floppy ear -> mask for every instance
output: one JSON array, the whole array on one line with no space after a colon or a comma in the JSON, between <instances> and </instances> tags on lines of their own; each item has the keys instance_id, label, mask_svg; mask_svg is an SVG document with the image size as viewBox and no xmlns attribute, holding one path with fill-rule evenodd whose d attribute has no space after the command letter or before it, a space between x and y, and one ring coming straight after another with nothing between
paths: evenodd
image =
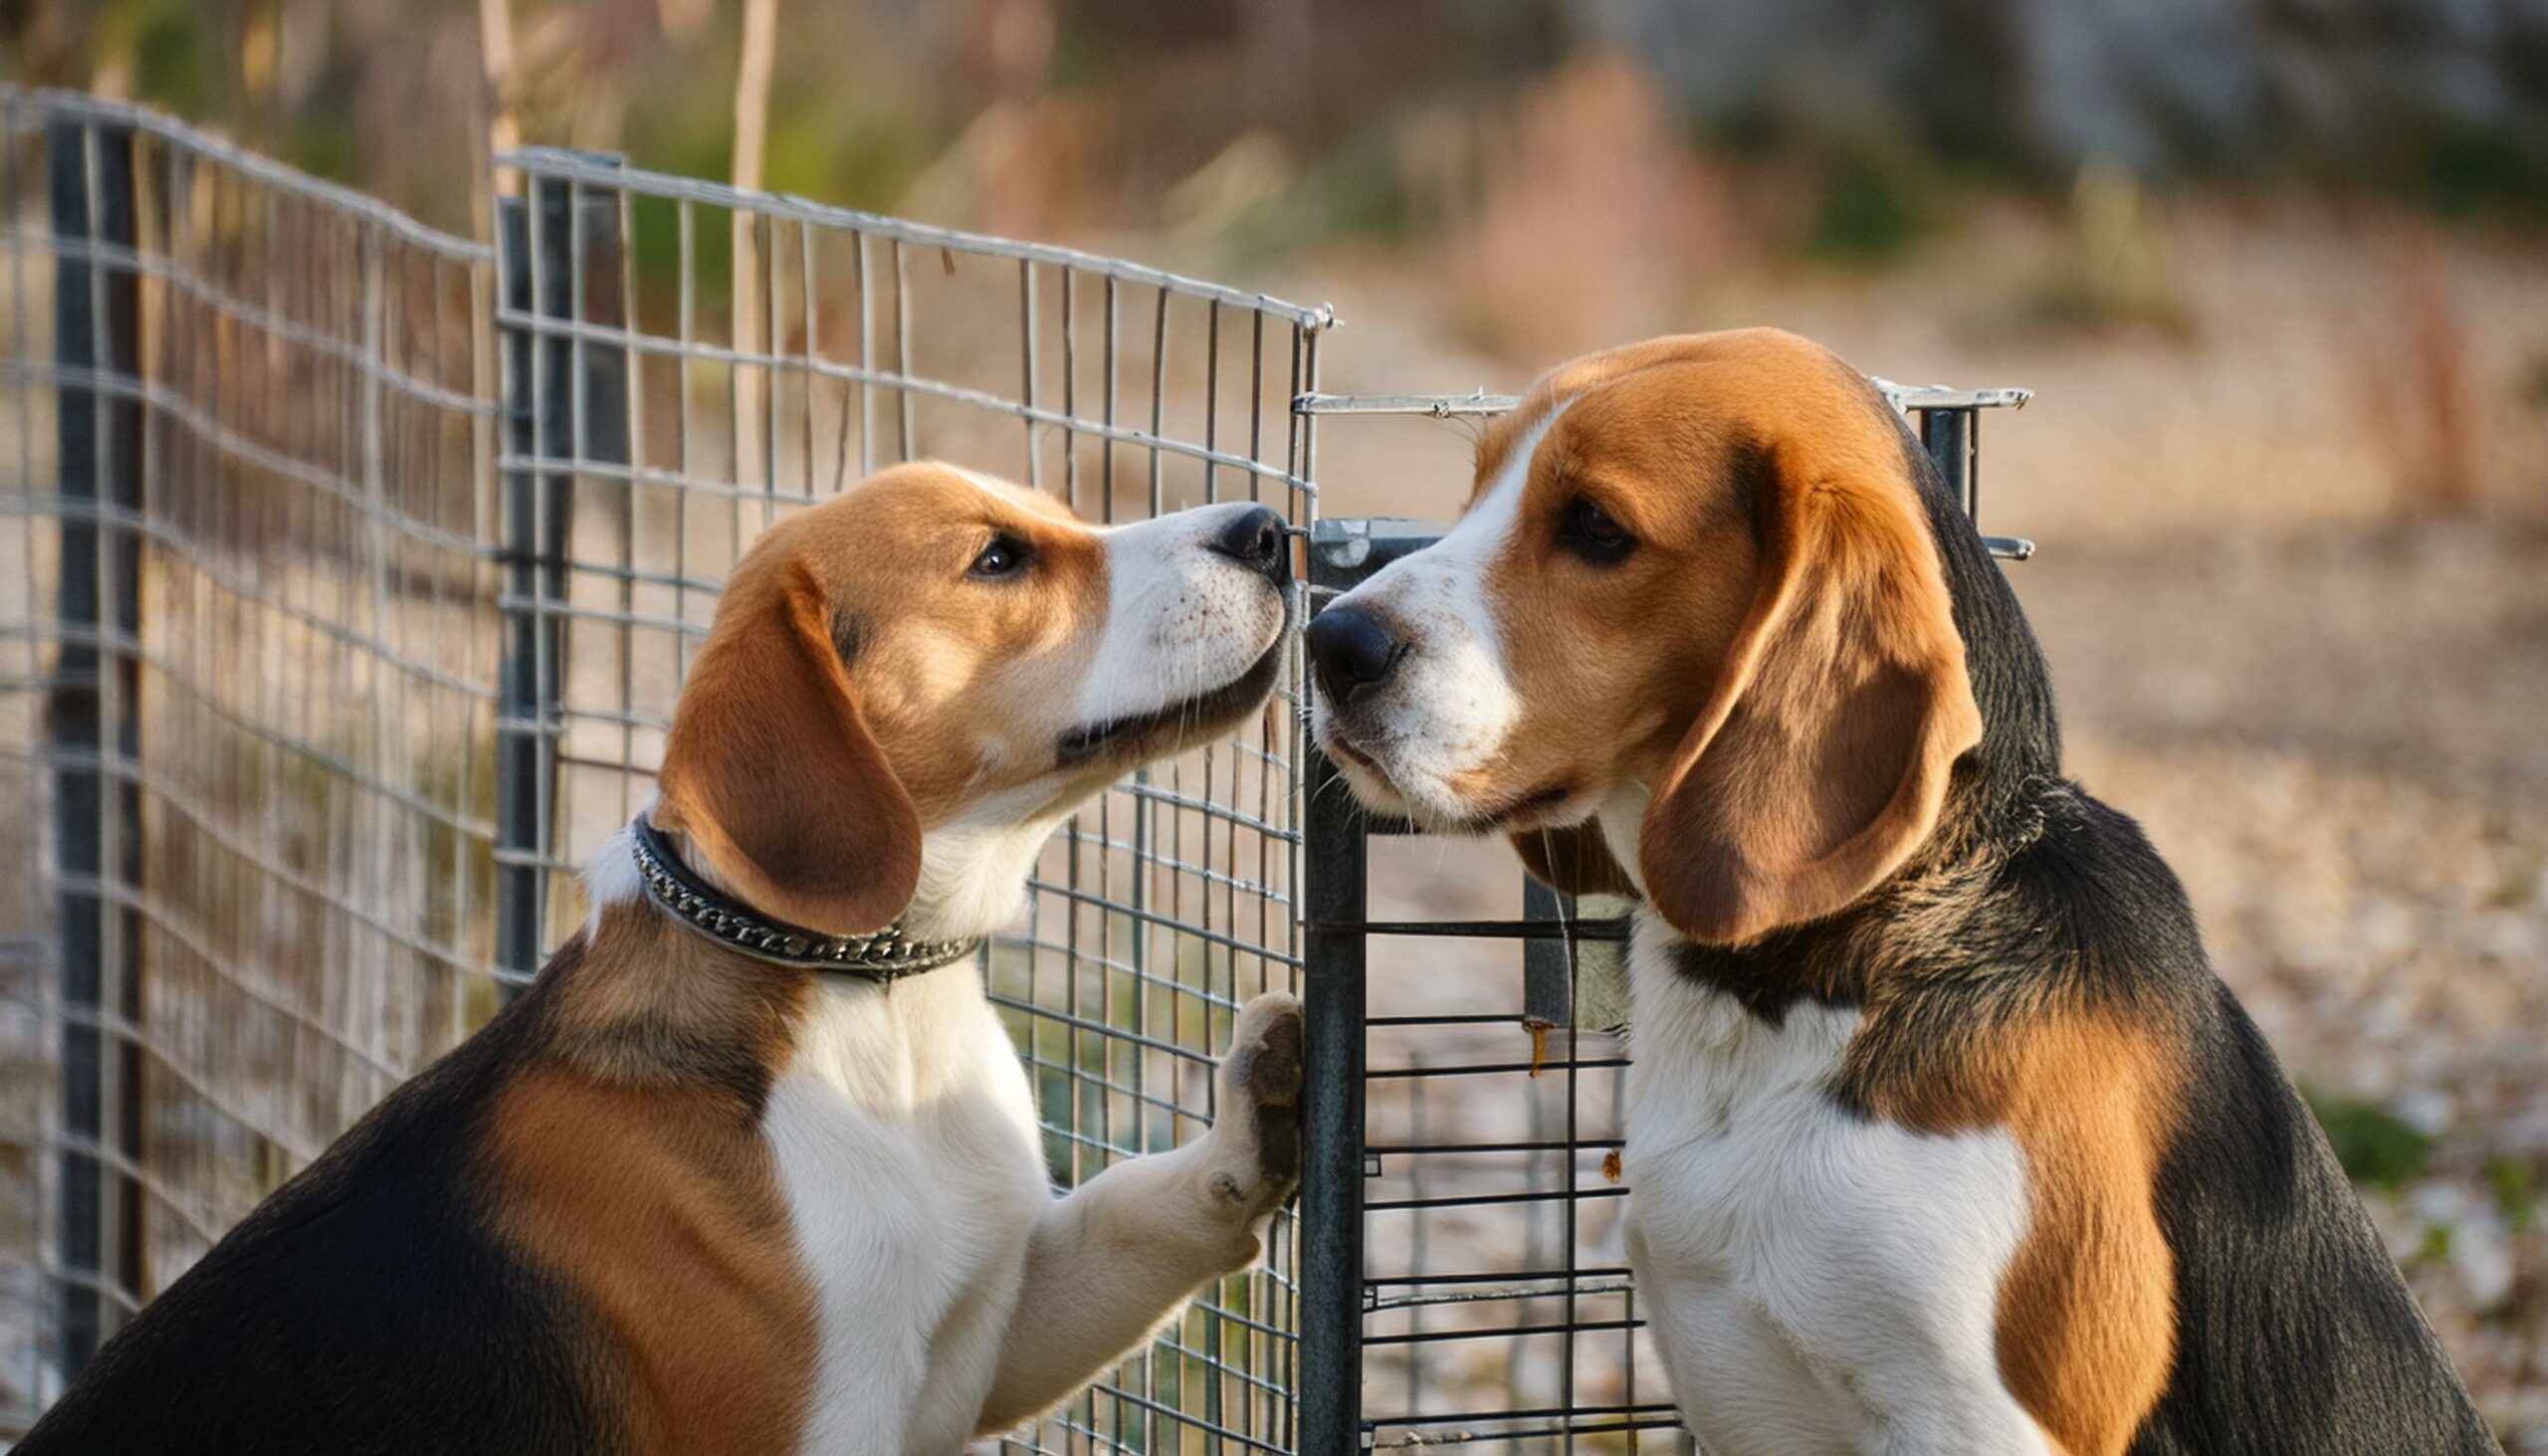
<instances>
[{"instance_id":1,"label":"floppy ear","mask_svg":"<svg viewBox=\"0 0 2548 1456\"><path fill-rule=\"evenodd\" d=\"M1531 876L1563 893L1575 895L1607 895L1633 898L1638 894L1631 879L1611 854L1596 821L1575 825L1527 830L1507 836Z\"/></svg>"},{"instance_id":2,"label":"floppy ear","mask_svg":"<svg viewBox=\"0 0 2548 1456\"><path fill-rule=\"evenodd\" d=\"M1891 874L1937 825L1955 759L1980 740L1981 725L1935 542L1913 487L1848 453L1834 474L1790 447L1770 452L1761 488L1764 546L1759 587L1712 691L1658 783L1641 825L1639 855L1648 900L1670 925L1702 942L1735 943L1842 910Z\"/></svg>"},{"instance_id":3,"label":"floppy ear","mask_svg":"<svg viewBox=\"0 0 2548 1456\"><path fill-rule=\"evenodd\" d=\"M916 889L922 851L915 803L891 768L856 702L830 630L824 594L801 562L788 560L763 577L736 581L681 696L667 746L654 822L689 837L727 884L747 904L781 920L826 934L853 935L880 929L900 917Z\"/></svg>"}]
</instances>

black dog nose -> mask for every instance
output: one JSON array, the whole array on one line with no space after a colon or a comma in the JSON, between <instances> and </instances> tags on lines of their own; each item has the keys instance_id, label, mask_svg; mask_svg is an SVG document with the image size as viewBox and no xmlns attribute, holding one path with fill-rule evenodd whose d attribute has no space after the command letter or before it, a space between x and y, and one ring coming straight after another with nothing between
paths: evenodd
<instances>
[{"instance_id":1,"label":"black dog nose","mask_svg":"<svg viewBox=\"0 0 2548 1456\"><path fill-rule=\"evenodd\" d=\"M1306 641L1319 684L1334 705L1341 706L1358 690L1385 682L1392 673L1400 653L1400 644L1375 615L1355 607L1337 606L1320 613L1306 628Z\"/></svg>"},{"instance_id":2,"label":"black dog nose","mask_svg":"<svg viewBox=\"0 0 2548 1456\"><path fill-rule=\"evenodd\" d=\"M1291 573L1290 552L1282 516L1268 507L1257 506L1238 514L1206 541L1207 547L1280 584L1288 583Z\"/></svg>"}]
</instances>

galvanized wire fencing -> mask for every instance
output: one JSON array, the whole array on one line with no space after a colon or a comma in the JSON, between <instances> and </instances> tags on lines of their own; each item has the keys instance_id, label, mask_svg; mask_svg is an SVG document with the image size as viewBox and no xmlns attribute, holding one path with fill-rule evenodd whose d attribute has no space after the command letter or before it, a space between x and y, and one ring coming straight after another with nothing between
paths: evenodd
<instances>
[{"instance_id":1,"label":"galvanized wire fencing","mask_svg":"<svg viewBox=\"0 0 2548 1456\"><path fill-rule=\"evenodd\" d=\"M734 557L762 526L895 461L934 455L1056 492L1090 520L1121 521L1214 501L1261 500L1304 530L1315 518L1311 425L1289 402L1315 385L1322 312L1119 262L632 171L568 152L529 151L498 159L511 192L499 225L500 328L511 405L501 457L506 675L499 778L531 786L500 812L498 970L527 976L583 916L569 875L646 799L678 687ZM1243 731L1119 782L1053 838L1039 863L1021 932L992 945L985 967L1034 1077L1056 1180L1073 1184L1120 1156L1171 1146L1207 1126L1213 1065L1241 1002L1265 988L1297 988L1297 694L1289 670L1273 704ZM1211 1290L1147 1351L1022 1442L1062 1449L1291 1450L1296 1297L1288 1218L1273 1233L1265 1266Z\"/></svg>"},{"instance_id":2,"label":"galvanized wire fencing","mask_svg":"<svg viewBox=\"0 0 2548 1456\"><path fill-rule=\"evenodd\" d=\"M494 645L482 524L493 408L481 323L487 251L147 114L83 98L10 92L0 99L0 204L6 219L7 394L0 407L8 555L0 747L13 813L5 847L10 1256L0 1402L20 1424L119 1322L365 1108L464 1034L493 1004L487 959Z\"/></svg>"}]
</instances>

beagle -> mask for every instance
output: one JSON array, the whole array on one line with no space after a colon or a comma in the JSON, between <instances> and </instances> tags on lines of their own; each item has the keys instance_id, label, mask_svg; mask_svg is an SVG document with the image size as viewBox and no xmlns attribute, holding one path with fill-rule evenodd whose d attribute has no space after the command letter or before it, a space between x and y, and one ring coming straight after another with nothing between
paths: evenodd
<instances>
[{"instance_id":1,"label":"beagle","mask_svg":"<svg viewBox=\"0 0 2548 1456\"><path fill-rule=\"evenodd\" d=\"M1805 1453L2463 1453L2497 1449L2320 1134L2253 1025L2209 967L2182 889L2134 824L2063 777L2046 668L2012 591L1917 444L1865 378L1801 337L1755 330L1658 339L1561 366L1481 438L1472 501L1453 530L1334 601L1310 626L1317 740L1366 802L1437 827L1509 834L1532 871L1563 889L1638 894L1630 953L1635 1038L1626 1099L1627 1254L1680 1411L1712 1456Z\"/></svg>"},{"instance_id":2,"label":"beagle","mask_svg":"<svg viewBox=\"0 0 2548 1456\"><path fill-rule=\"evenodd\" d=\"M1279 516L1241 503L1095 530L1051 499L933 463L891 469L768 529L736 567L677 707L655 804L602 850L588 876L592 916L523 995L474 1037L390 1097L131 1320L18 1449L27 1456L67 1453L817 1453L942 1456L1055 1405L1170 1317L1199 1285L1248 1265L1297 1168L1298 1008L1288 994L1261 995L1236 1014L1209 1132L1179 1147L1120 1162L1059 1200L1051 1194L1030 1086L970 953L1015 909L1038 846L1077 804L1134 765L1260 711L1289 643L1291 548Z\"/></svg>"}]
</instances>

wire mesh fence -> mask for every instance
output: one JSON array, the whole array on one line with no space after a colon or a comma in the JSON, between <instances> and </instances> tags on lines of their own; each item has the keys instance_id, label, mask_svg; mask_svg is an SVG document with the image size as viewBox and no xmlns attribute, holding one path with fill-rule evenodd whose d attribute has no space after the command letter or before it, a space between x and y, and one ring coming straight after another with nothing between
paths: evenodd
<instances>
[{"instance_id":1,"label":"wire mesh fence","mask_svg":"<svg viewBox=\"0 0 2548 1456\"><path fill-rule=\"evenodd\" d=\"M500 975L525 976L583 917L569 876L646 799L679 683L707 628L725 570L758 529L892 462L935 455L1057 493L1090 520L1116 523L1210 501L1259 500L1305 530L1315 517L1310 420L1291 411L1292 396L1315 386L1322 312L1091 255L1006 242L620 168L603 159L535 149L498 159L509 202L499 225L499 330L513 411L499 460L508 562L500 603L509 644L501 770L529 784L495 851L499 876L521 886L498 933ZM991 944L985 969L1034 1079L1056 1181L1073 1185L1121 1156L1171 1146L1208 1126L1212 1066L1243 1000L1267 988L1298 989L1297 691L1289 668L1272 704L1245 729L1121 781L1059 831L1040 857L1020 931ZM1288 1220L1269 1237L1266 1265L1207 1292L1143 1353L1018 1444L1055 1449L1292 1449L1295 1282Z\"/></svg>"},{"instance_id":2,"label":"wire mesh fence","mask_svg":"<svg viewBox=\"0 0 2548 1456\"><path fill-rule=\"evenodd\" d=\"M1273 506L1306 538L1315 599L1422 542L1421 529L1318 519L1314 432L1325 415L1493 413L1511 400L1321 394L1325 312L1118 261L630 170L607 158L538 148L494 158L492 240L458 239L152 114L85 97L0 88L1 330L0 800L29 810L0 818L0 1432L24 1428L109 1333L388 1090L485 1022L583 919L577 869L650 795L675 698L733 562L760 529L894 462L936 455L1053 492L1101 523L1240 498ZM1618 911L1525 890L1518 921L1378 924L1366 912L1401 836L1365 820L1301 739L1297 662L1257 722L1114 785L1044 847L1018 929L986 948L981 967L1029 1068L1057 1184L1199 1134L1237 1006L1265 988L1307 992L1309 1142L1300 1214L1278 1218L1263 1267L1218 1283L1129 1362L1005 1450L1334 1451L1458 1443L1513 1450L1682 1449L1620 1256ZM1451 939L1475 968L1466 998L1367 1015L1365 968L1373 937ZM1970 506L1976 411L2023 393L1896 390Z\"/></svg>"},{"instance_id":3,"label":"wire mesh fence","mask_svg":"<svg viewBox=\"0 0 2548 1456\"><path fill-rule=\"evenodd\" d=\"M0 1424L21 1429L106 1335L390 1088L486 1020L583 916L574 870L646 800L677 690L731 564L759 528L891 462L935 454L1052 490L1101 522L1218 500L1262 500L1303 529L1315 518L1310 426L1289 401L1314 385L1324 313L1123 263L622 170L605 159L536 150L500 158L494 241L456 239L153 115L85 97L0 91L8 349L0 433L8 552L0 791L33 808L0 831L0 1076L8 1144L0 1162ZM1057 1182L1196 1135L1211 1116L1211 1064L1247 996L1297 984L1296 695L1243 730L1116 785L1046 848L1021 933L995 942L982 967L1030 1065ZM1014 1446L1048 1450L1290 1449L1295 1372L1289 1224L1263 1267L1210 1289L1156 1344Z\"/></svg>"},{"instance_id":4,"label":"wire mesh fence","mask_svg":"<svg viewBox=\"0 0 2548 1456\"><path fill-rule=\"evenodd\" d=\"M492 1003L483 921L489 890L493 647L482 523L491 417L481 326L486 251L143 113L84 98L11 92L0 103L0 193L7 221L6 495L5 771L16 814L5 848L10 1162L9 1346L0 1361L0 1399L21 1423L117 1324L371 1103L466 1033Z\"/></svg>"}]
</instances>

